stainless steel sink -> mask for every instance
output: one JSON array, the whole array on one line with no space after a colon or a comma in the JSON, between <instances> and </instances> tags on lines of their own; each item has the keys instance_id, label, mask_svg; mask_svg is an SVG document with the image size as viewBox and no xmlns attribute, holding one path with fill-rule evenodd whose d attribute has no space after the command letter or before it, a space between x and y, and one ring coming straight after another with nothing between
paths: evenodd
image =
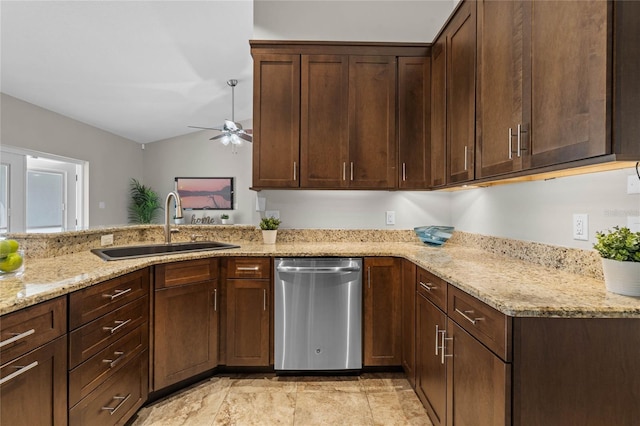
<instances>
[{"instance_id":1,"label":"stainless steel sink","mask_svg":"<svg viewBox=\"0 0 640 426\"><path fill-rule=\"evenodd\" d=\"M175 243L167 244L160 244L120 247L112 248L92 249L91 252L107 261L154 256L187 252L191 252L239 248L240 246L231 244L212 241L204 242Z\"/></svg>"}]
</instances>

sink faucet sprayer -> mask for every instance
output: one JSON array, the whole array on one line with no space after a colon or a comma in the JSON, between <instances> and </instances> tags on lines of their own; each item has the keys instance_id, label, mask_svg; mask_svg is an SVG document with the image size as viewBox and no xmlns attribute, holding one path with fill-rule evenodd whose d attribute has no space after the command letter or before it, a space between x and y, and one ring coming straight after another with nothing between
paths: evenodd
<instances>
[{"instance_id":1,"label":"sink faucet sprayer","mask_svg":"<svg viewBox=\"0 0 640 426\"><path fill-rule=\"evenodd\" d=\"M181 200L177 192L173 191L167 195L165 205L165 226L164 231L165 241L166 245L171 243L171 234L169 213L170 207L170 200L172 196L175 199L176 207L176 213L175 218L179 219L183 217L182 207L181 204Z\"/></svg>"}]
</instances>

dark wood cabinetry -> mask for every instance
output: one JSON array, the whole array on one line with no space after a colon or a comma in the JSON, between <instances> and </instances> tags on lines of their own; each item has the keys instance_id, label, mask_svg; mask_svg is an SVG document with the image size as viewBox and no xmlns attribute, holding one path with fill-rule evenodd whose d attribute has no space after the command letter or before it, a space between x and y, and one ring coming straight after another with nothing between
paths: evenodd
<instances>
[{"instance_id":1,"label":"dark wood cabinetry","mask_svg":"<svg viewBox=\"0 0 640 426\"><path fill-rule=\"evenodd\" d=\"M424 188L428 169L428 125L429 67L426 63L427 45L412 45L359 43L269 42L251 41L255 73L254 89L254 188L312 188L392 189L398 187L398 180L405 176L405 188ZM403 125L400 136L404 158L404 176L398 174L397 122ZM296 105L292 98L299 91L299 111L285 117L280 125L280 117ZM296 69L299 73L297 87L292 81ZM278 147L286 154L273 158ZM398 66L403 74L399 85L397 79ZM403 103L398 113L396 107L397 97ZM276 111L269 110L272 96ZM264 179L272 175L279 175L279 179ZM292 136L299 123L299 134ZM292 147L299 141L299 152ZM283 128L281 136L274 129ZM286 75L270 75L279 71ZM285 142L275 142L278 137Z\"/></svg>"},{"instance_id":2,"label":"dark wood cabinetry","mask_svg":"<svg viewBox=\"0 0 640 426\"><path fill-rule=\"evenodd\" d=\"M257 188L263 187L280 188L294 188L299 186L300 114L300 56L288 54L254 54L253 127L253 186Z\"/></svg>"},{"instance_id":3,"label":"dark wood cabinetry","mask_svg":"<svg viewBox=\"0 0 640 426\"><path fill-rule=\"evenodd\" d=\"M62 297L3 316L0 320L0 418L3 424L20 426L43 425L67 425L67 323L66 319L67 309L66 298Z\"/></svg>"},{"instance_id":4,"label":"dark wood cabinetry","mask_svg":"<svg viewBox=\"0 0 640 426\"><path fill-rule=\"evenodd\" d=\"M416 377L416 270L417 266L410 261L402 259L402 274L401 278L402 282L401 295L401 316L402 366L404 371L411 386L415 388Z\"/></svg>"},{"instance_id":5,"label":"dark wood cabinetry","mask_svg":"<svg viewBox=\"0 0 640 426\"><path fill-rule=\"evenodd\" d=\"M268 366L271 362L272 345L271 318L271 258L232 258L226 260L226 281L225 285L226 295L226 366Z\"/></svg>"},{"instance_id":6,"label":"dark wood cabinetry","mask_svg":"<svg viewBox=\"0 0 640 426\"><path fill-rule=\"evenodd\" d=\"M464 2L435 42L432 51L432 105L431 186L435 187L466 182L474 179L475 139L476 20L476 2Z\"/></svg>"},{"instance_id":7,"label":"dark wood cabinetry","mask_svg":"<svg viewBox=\"0 0 640 426\"><path fill-rule=\"evenodd\" d=\"M97 424L104 425L125 424L147 399L149 384L149 356L148 351L149 337L149 299L150 277L149 269L145 268L69 294L69 322L71 330L69 334L69 425Z\"/></svg>"},{"instance_id":8,"label":"dark wood cabinetry","mask_svg":"<svg viewBox=\"0 0 640 426\"><path fill-rule=\"evenodd\" d=\"M401 279L402 271L400 259L391 257L364 258L365 275L364 280L364 366L400 366L402 362L401 329Z\"/></svg>"},{"instance_id":9,"label":"dark wood cabinetry","mask_svg":"<svg viewBox=\"0 0 640 426\"><path fill-rule=\"evenodd\" d=\"M156 266L154 301L154 330L153 387L156 391L170 385L216 367L218 363L218 331L219 293L218 289L219 259L211 258L178 262Z\"/></svg>"},{"instance_id":10,"label":"dark wood cabinetry","mask_svg":"<svg viewBox=\"0 0 640 426\"><path fill-rule=\"evenodd\" d=\"M431 157L430 146L431 124L431 63L428 57L399 57L397 66L398 72L398 146L399 166L398 189L425 189L429 187L431 175Z\"/></svg>"},{"instance_id":11,"label":"dark wood cabinetry","mask_svg":"<svg viewBox=\"0 0 640 426\"><path fill-rule=\"evenodd\" d=\"M638 99L640 86L632 85L629 70L640 65L640 52L628 43L640 37L640 7L634 2L587 1L583 2L541 1L496 2L492 1L478 1L478 54L477 179L516 173L521 174L572 167L571 162L584 161L578 165L640 158L640 147L628 144L629 129L635 126L628 118L640 110ZM627 46L623 54L614 54L611 47ZM622 99L623 106L615 98Z\"/></svg>"}]
</instances>

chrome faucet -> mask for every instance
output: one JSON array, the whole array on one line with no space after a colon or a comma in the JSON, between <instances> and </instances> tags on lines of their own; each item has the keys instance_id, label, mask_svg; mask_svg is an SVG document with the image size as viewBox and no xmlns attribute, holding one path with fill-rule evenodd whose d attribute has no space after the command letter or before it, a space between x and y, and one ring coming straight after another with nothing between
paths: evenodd
<instances>
[{"instance_id":1,"label":"chrome faucet","mask_svg":"<svg viewBox=\"0 0 640 426\"><path fill-rule=\"evenodd\" d=\"M165 244L170 244L171 242L170 216L169 212L170 208L170 201L172 197L175 199L176 207L176 213L175 217L179 219L183 217L182 207L181 204L181 200L177 192L173 191L167 195L165 205L165 226L164 228Z\"/></svg>"}]
</instances>

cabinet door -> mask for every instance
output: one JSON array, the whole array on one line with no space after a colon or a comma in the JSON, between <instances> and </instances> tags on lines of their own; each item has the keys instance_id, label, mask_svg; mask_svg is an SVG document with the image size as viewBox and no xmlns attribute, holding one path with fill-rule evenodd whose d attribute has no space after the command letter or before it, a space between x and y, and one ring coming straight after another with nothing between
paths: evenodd
<instances>
[{"instance_id":1,"label":"cabinet door","mask_svg":"<svg viewBox=\"0 0 640 426\"><path fill-rule=\"evenodd\" d=\"M494 354L452 320L448 320L447 333L453 340L446 343L446 354L454 354L447 361L447 425L510 425L511 405L510 395L511 367Z\"/></svg>"},{"instance_id":2,"label":"cabinet door","mask_svg":"<svg viewBox=\"0 0 640 426\"><path fill-rule=\"evenodd\" d=\"M610 102L611 73L609 69L611 50L608 35L612 20L612 2L598 1L567 2L563 1L531 2L531 86L532 99L530 144L525 147L525 169L561 163L610 153L610 115L607 107Z\"/></svg>"},{"instance_id":3,"label":"cabinet door","mask_svg":"<svg viewBox=\"0 0 640 426\"><path fill-rule=\"evenodd\" d=\"M300 105L300 56L279 54L267 55L255 54L254 59L254 102L253 125L255 130L253 141L253 186L257 188L262 187L298 187L299 159Z\"/></svg>"},{"instance_id":4,"label":"cabinet door","mask_svg":"<svg viewBox=\"0 0 640 426\"><path fill-rule=\"evenodd\" d=\"M218 279L199 283L163 288L155 291L154 365L154 391L217 366L218 344Z\"/></svg>"},{"instance_id":5,"label":"cabinet door","mask_svg":"<svg viewBox=\"0 0 640 426\"><path fill-rule=\"evenodd\" d=\"M395 103L396 93L396 56L350 56L349 73L349 163L344 165L349 179L349 186L353 188L368 188L375 189L394 188L396 184L396 148L395 137L396 107Z\"/></svg>"},{"instance_id":6,"label":"cabinet door","mask_svg":"<svg viewBox=\"0 0 640 426\"><path fill-rule=\"evenodd\" d=\"M401 268L400 259L388 257L380 257L378 258L366 258L364 262L366 274L364 288L364 366L401 365L401 328L400 324L401 316Z\"/></svg>"},{"instance_id":7,"label":"cabinet door","mask_svg":"<svg viewBox=\"0 0 640 426\"><path fill-rule=\"evenodd\" d=\"M416 359L416 273L417 267L413 262L403 259L402 264L401 319L402 361L402 366L409 382L415 389Z\"/></svg>"},{"instance_id":8,"label":"cabinet door","mask_svg":"<svg viewBox=\"0 0 640 426\"><path fill-rule=\"evenodd\" d=\"M447 64L446 59L446 33L443 33L434 43L432 47L431 66L431 146L430 150L431 160L431 173L430 186L435 188L444 186L447 182L447 129L446 124L447 120L446 111L447 102L446 97L447 90L446 89Z\"/></svg>"},{"instance_id":9,"label":"cabinet door","mask_svg":"<svg viewBox=\"0 0 640 426\"><path fill-rule=\"evenodd\" d=\"M447 99L448 171L449 183L465 182L474 178L475 124L475 103L476 7L476 2L465 2L458 10L447 31Z\"/></svg>"},{"instance_id":10,"label":"cabinet door","mask_svg":"<svg viewBox=\"0 0 640 426\"><path fill-rule=\"evenodd\" d=\"M530 109L530 83L523 80L523 68L530 59L524 55L525 26L522 18L526 3L518 1L479 1L477 20L478 74L477 101L477 151L476 178L499 175L521 169L522 157L518 150L518 125L523 126L528 125L523 116L524 111ZM526 133L520 133L521 144L525 141Z\"/></svg>"},{"instance_id":11,"label":"cabinet door","mask_svg":"<svg viewBox=\"0 0 640 426\"><path fill-rule=\"evenodd\" d=\"M300 162L301 162L300 176L301 188L337 188L347 186L348 140L349 135L347 122L349 86L349 57L345 55L302 55L301 96Z\"/></svg>"},{"instance_id":12,"label":"cabinet door","mask_svg":"<svg viewBox=\"0 0 640 426\"><path fill-rule=\"evenodd\" d=\"M417 362L416 391L428 413L432 423L436 426L445 425L446 407L446 387L447 383L446 372L446 364L448 359L443 356L442 350L443 337L446 337L444 333L446 331L447 319L446 315L424 296L418 293L417 298L416 317L417 331L416 338L417 346L416 350Z\"/></svg>"},{"instance_id":13,"label":"cabinet door","mask_svg":"<svg viewBox=\"0 0 640 426\"><path fill-rule=\"evenodd\" d=\"M269 366L270 340L270 281L266 280L234 279L228 279L227 284L226 306L227 336L226 342L227 366Z\"/></svg>"},{"instance_id":14,"label":"cabinet door","mask_svg":"<svg viewBox=\"0 0 640 426\"><path fill-rule=\"evenodd\" d=\"M431 64L429 58L415 57L399 57L398 62L398 131L399 171L399 189L425 189L429 186L431 161L430 152L430 95L431 81L430 72Z\"/></svg>"},{"instance_id":15,"label":"cabinet door","mask_svg":"<svg viewBox=\"0 0 640 426\"><path fill-rule=\"evenodd\" d=\"M65 335L8 363L4 364L0 370L0 418L3 425L58 425L62 426L67 424L67 340Z\"/></svg>"}]
</instances>

